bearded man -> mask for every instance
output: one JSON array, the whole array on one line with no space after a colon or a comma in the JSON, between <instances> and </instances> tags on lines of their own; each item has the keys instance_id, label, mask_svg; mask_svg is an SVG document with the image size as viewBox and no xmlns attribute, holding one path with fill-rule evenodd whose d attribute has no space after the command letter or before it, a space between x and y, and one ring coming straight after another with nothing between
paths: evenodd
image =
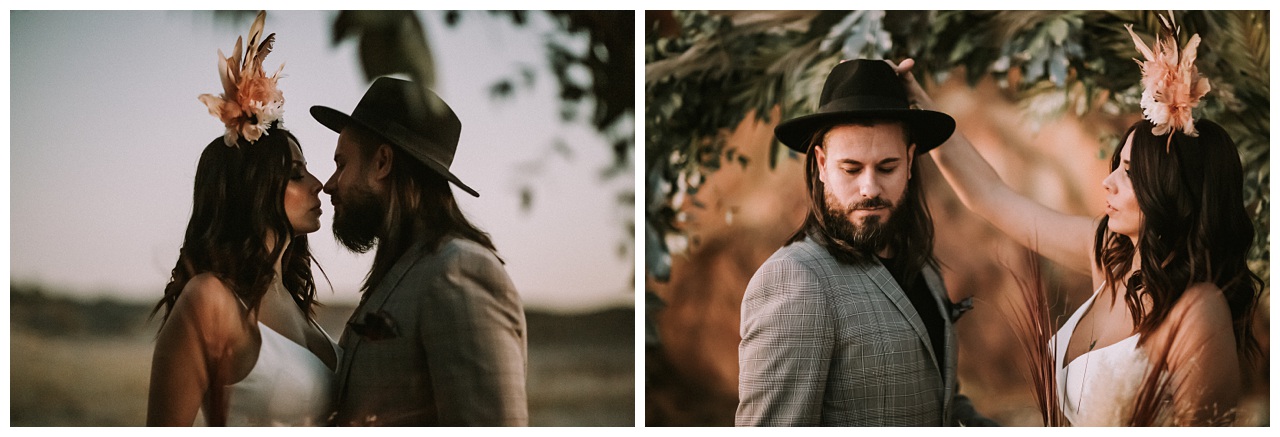
<instances>
[{"instance_id":1,"label":"bearded man","mask_svg":"<svg viewBox=\"0 0 1280 437\"><path fill-rule=\"evenodd\" d=\"M323 186L335 209L333 232L340 243L359 254L376 248L373 264L362 288L362 298L339 342L343 352L337 371L336 425L427 426L522 426L528 423L526 391L527 349L526 326L521 301L488 234L470 223L459 208L449 183L478 198L478 194L449 171L458 143L462 124L447 104L435 94L411 82L385 77L376 79L350 115L320 105L310 108L315 120L339 134L335 155L336 171Z\"/></svg>"},{"instance_id":2,"label":"bearded man","mask_svg":"<svg viewBox=\"0 0 1280 437\"><path fill-rule=\"evenodd\" d=\"M921 187L916 157L944 142L954 132L955 121L947 114L910 108L905 89L892 68L883 60L855 60L837 64L826 79L817 112L780 123L775 136L788 147L806 156L806 174L810 200L810 214L788 244L773 254L752 277L742 301L739 354L739 403L735 423L740 426L901 426L988 425L993 423L977 415L967 398L957 394L956 347L951 305L933 256L933 226Z\"/></svg>"}]
</instances>

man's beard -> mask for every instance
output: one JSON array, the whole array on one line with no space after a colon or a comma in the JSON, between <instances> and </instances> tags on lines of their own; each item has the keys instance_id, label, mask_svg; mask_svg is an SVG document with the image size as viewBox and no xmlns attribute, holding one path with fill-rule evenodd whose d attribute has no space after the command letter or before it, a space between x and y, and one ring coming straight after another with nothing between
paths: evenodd
<instances>
[{"instance_id":1,"label":"man's beard","mask_svg":"<svg viewBox=\"0 0 1280 437\"><path fill-rule=\"evenodd\" d=\"M356 253L364 253L376 246L378 232L384 224L386 210L375 194L366 187L353 186L340 198L342 207L341 213L336 211L333 226L333 233L337 241L348 249Z\"/></svg>"},{"instance_id":2,"label":"man's beard","mask_svg":"<svg viewBox=\"0 0 1280 437\"><path fill-rule=\"evenodd\" d=\"M830 238L845 242L857 250L867 255L875 255L887 246L901 229L902 217L899 217L897 205L881 197L870 198L850 205L841 205L828 190L824 192L826 206L823 211L826 230ZM883 221L879 215L867 215L859 225L852 222L851 216L855 210L878 208L880 207L888 208L889 214ZM898 201L899 205L905 197L905 193Z\"/></svg>"}]
</instances>

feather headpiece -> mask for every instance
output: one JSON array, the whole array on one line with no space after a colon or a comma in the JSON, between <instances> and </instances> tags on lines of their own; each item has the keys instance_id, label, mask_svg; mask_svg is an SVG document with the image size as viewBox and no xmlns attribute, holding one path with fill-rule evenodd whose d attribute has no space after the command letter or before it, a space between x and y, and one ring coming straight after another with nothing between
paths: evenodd
<instances>
[{"instance_id":1,"label":"feather headpiece","mask_svg":"<svg viewBox=\"0 0 1280 437\"><path fill-rule=\"evenodd\" d=\"M1198 34L1193 35L1181 51L1176 47L1179 30L1170 13L1169 19L1159 15L1162 25L1154 43L1154 50L1148 47L1132 29L1132 25L1125 26L1132 37L1139 52L1146 57L1146 61L1134 60L1141 66L1143 92L1140 100L1144 117L1155 125L1151 132L1158 136L1180 131L1193 138L1198 135L1193 122L1192 109L1198 106L1200 100L1210 89L1209 80L1200 75L1194 63L1197 56L1196 50L1200 42Z\"/></svg>"},{"instance_id":2,"label":"feather headpiece","mask_svg":"<svg viewBox=\"0 0 1280 437\"><path fill-rule=\"evenodd\" d=\"M198 99L207 106L210 114L220 119L226 126L224 140L227 146L235 148L241 136L251 143L257 141L272 125L282 117L284 100L282 93L277 87L277 81L284 64L271 76L267 77L262 68L262 62L273 46L275 33L261 39L265 18L265 11L259 11L249 31L249 41L242 61L241 54L242 38L238 37L231 57L227 57L218 49L218 69L224 91L221 95L201 94Z\"/></svg>"}]
</instances>

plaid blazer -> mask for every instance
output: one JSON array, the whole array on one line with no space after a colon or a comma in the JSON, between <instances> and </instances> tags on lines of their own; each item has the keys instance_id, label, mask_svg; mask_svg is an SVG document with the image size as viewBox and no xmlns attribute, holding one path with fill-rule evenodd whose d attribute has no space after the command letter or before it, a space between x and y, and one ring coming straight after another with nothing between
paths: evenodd
<instances>
[{"instance_id":1,"label":"plaid blazer","mask_svg":"<svg viewBox=\"0 0 1280 437\"><path fill-rule=\"evenodd\" d=\"M528 423L526 392L527 346L525 319L521 301L506 271L494 253L473 241L449 236L436 251L426 251L422 242L412 245L355 310L339 343L344 351L337 370L337 409L334 419L336 425L442 426L522 426Z\"/></svg>"},{"instance_id":2,"label":"plaid blazer","mask_svg":"<svg viewBox=\"0 0 1280 437\"><path fill-rule=\"evenodd\" d=\"M927 266L922 274L944 318L945 351L933 351L924 323L897 282L878 260L858 265L840 263L824 248L808 238L777 250L751 278L742 303L739 355L739 404L736 416L737 426L939 426L975 416L971 404L956 395L956 341L947 306L943 302L947 295L937 270ZM945 368L940 373L934 353L945 353ZM963 418L952 416L953 408L962 410Z\"/></svg>"}]
</instances>

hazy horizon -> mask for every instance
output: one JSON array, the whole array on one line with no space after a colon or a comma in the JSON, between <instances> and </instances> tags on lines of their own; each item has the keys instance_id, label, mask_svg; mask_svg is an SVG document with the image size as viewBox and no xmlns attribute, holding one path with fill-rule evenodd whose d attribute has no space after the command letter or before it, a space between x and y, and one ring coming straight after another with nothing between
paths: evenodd
<instances>
[{"instance_id":1,"label":"hazy horizon","mask_svg":"<svg viewBox=\"0 0 1280 437\"><path fill-rule=\"evenodd\" d=\"M229 53L237 37L248 32L249 19L232 24L204 11L10 11L10 282L37 285L79 297L109 296L128 301L157 300L174 264L191 208L191 188L199 151L222 132L222 126L196 98L200 94L222 92L216 71L218 50ZM462 119L463 131L452 172L482 195L478 200L454 189L464 213L492 236L527 307L561 312L634 305L633 255L619 256L617 244L630 238L620 219L633 214L614 205L617 192L634 184L632 172L604 181L598 174L613 158L605 140L584 122L561 123L555 81L545 59L542 34L552 24L538 13L522 28L483 12L465 13L459 26L447 29L439 12L419 12L437 68L435 89ZM311 173L324 182L333 172L332 152L338 136L310 118L308 107L321 104L349 113L366 88L353 41L331 45L333 11L268 11L265 32L276 33L276 45L264 63L268 73L285 63L280 86L286 98L284 123L299 139ZM332 282L333 292L316 269L318 298L323 302L354 303L373 256L351 254L332 240L332 208L328 195L322 193L322 229L309 236L314 256ZM539 73L529 88L518 84L511 99L491 99L489 87L501 78L516 77L525 64ZM520 187L526 183L534 188L532 209L522 211ZM566 158L550 151L559 137L573 150Z\"/></svg>"}]
</instances>

